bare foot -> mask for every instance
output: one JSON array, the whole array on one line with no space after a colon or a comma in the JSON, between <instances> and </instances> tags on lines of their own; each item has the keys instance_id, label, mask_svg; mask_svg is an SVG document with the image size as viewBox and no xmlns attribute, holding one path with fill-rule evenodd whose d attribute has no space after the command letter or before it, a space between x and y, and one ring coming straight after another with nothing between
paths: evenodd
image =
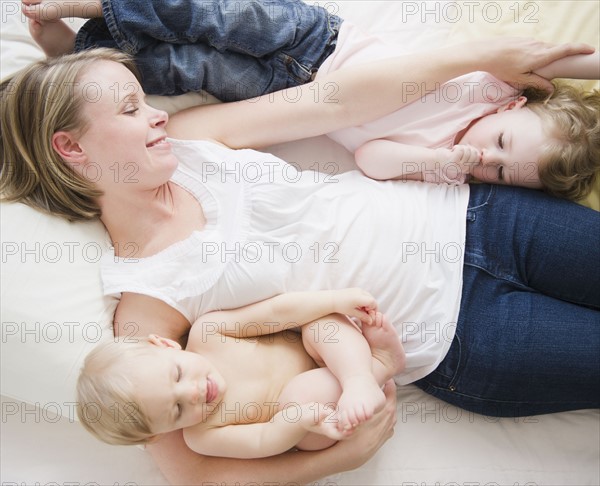
<instances>
[{"instance_id":1,"label":"bare foot","mask_svg":"<svg viewBox=\"0 0 600 486\"><path fill-rule=\"evenodd\" d=\"M400 337L394 327L384 315L377 311L374 325L368 326L363 325L362 331L365 338L369 344L374 359L373 368L373 372L378 383L382 385L395 375L404 370L405 364L405 354Z\"/></svg>"},{"instance_id":2,"label":"bare foot","mask_svg":"<svg viewBox=\"0 0 600 486\"><path fill-rule=\"evenodd\" d=\"M382 409L385 403L385 395L372 374L367 375L358 375L345 380L342 384L343 391L338 402L338 408L337 417L339 430L350 430L370 419L375 413Z\"/></svg>"},{"instance_id":3,"label":"bare foot","mask_svg":"<svg viewBox=\"0 0 600 486\"><path fill-rule=\"evenodd\" d=\"M31 35L35 41L43 50L47 57L57 57L61 55L73 52L75 41L75 33L63 20L47 21L40 21L29 18L29 30Z\"/></svg>"},{"instance_id":4,"label":"bare foot","mask_svg":"<svg viewBox=\"0 0 600 486\"><path fill-rule=\"evenodd\" d=\"M83 18L93 18L102 17L102 9L101 0L53 0L49 1L39 0L23 0L23 11L24 15L31 19L39 21L52 21L64 18L70 18L74 17Z\"/></svg>"},{"instance_id":5,"label":"bare foot","mask_svg":"<svg viewBox=\"0 0 600 486\"><path fill-rule=\"evenodd\" d=\"M359 376L346 380L342 385L343 391L338 403L338 428L346 430L351 429L369 419L385 405L385 396L381 387L391 378L405 368L405 353L400 338L392 325L382 313L376 312L372 325L363 325L362 330L364 336L370 347L373 358L373 373L366 376Z\"/></svg>"}]
</instances>

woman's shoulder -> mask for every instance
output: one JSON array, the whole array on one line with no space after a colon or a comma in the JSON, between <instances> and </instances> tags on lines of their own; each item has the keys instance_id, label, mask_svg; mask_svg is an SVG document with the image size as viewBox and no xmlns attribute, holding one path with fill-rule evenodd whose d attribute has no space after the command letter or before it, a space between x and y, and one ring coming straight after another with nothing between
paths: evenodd
<instances>
[{"instance_id":1,"label":"woman's shoulder","mask_svg":"<svg viewBox=\"0 0 600 486\"><path fill-rule=\"evenodd\" d=\"M127 292L122 295L116 310L113 323L115 336L129 338L144 336L154 333L176 340L183 338L188 332L190 328L190 323L181 313L160 299L145 295Z\"/></svg>"}]
</instances>

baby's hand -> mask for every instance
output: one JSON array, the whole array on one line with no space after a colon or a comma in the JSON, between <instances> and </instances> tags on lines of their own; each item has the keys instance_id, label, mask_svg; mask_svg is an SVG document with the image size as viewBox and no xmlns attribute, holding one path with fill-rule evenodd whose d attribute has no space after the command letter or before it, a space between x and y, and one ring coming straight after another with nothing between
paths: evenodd
<instances>
[{"instance_id":1,"label":"baby's hand","mask_svg":"<svg viewBox=\"0 0 600 486\"><path fill-rule=\"evenodd\" d=\"M377 303L374 297L368 292L359 288L349 288L347 289L333 290L332 299L333 312L342 314L359 319L363 323L369 325L374 324L377 307Z\"/></svg>"},{"instance_id":2,"label":"baby's hand","mask_svg":"<svg viewBox=\"0 0 600 486\"><path fill-rule=\"evenodd\" d=\"M338 420L336 410L328 406L315 402L302 406L302 414L313 418L309 420L304 421L304 427L306 431L325 436L338 441L347 438L355 429L345 430L338 427Z\"/></svg>"},{"instance_id":3,"label":"baby's hand","mask_svg":"<svg viewBox=\"0 0 600 486\"><path fill-rule=\"evenodd\" d=\"M440 179L438 182L445 182L451 184L461 184L466 182L474 166L478 165L481 160L481 154L479 150L469 145L456 145L451 149L440 148L436 150L440 170L438 175Z\"/></svg>"}]
</instances>

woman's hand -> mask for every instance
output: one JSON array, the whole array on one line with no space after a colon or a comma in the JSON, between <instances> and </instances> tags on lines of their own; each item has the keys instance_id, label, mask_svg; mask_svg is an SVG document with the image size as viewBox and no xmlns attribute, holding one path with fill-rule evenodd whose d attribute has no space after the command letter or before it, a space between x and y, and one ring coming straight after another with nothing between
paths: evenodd
<instances>
[{"instance_id":1,"label":"woman's hand","mask_svg":"<svg viewBox=\"0 0 600 486\"><path fill-rule=\"evenodd\" d=\"M377 303L374 297L368 292L359 288L348 288L346 289L333 290L331 295L333 312L347 315L358 319L365 324L370 325L374 323L375 314L377 310Z\"/></svg>"},{"instance_id":2,"label":"woman's hand","mask_svg":"<svg viewBox=\"0 0 600 486\"><path fill-rule=\"evenodd\" d=\"M549 80L538 75L535 71L544 67L560 59L577 54L588 54L593 53L595 49L587 44L579 43L552 44L533 39L504 37L468 43L468 49L479 58L480 69L489 73L519 89L529 86L534 86L551 92L553 87Z\"/></svg>"}]
</instances>

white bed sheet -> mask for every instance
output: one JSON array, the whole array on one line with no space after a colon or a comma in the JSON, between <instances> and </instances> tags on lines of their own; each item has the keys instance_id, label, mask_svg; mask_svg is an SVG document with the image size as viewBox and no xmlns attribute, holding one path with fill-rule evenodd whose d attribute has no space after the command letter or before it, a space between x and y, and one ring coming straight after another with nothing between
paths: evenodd
<instances>
[{"instance_id":1,"label":"white bed sheet","mask_svg":"<svg viewBox=\"0 0 600 486\"><path fill-rule=\"evenodd\" d=\"M375 457L360 469L324 479L321 484L350 485L468 485L500 484L523 485L600 485L600 411L590 410L516 419L496 419L473 415L429 397L412 385L398 390L398 423L394 438L388 441ZM15 399L15 394L6 388L2 382L2 412L0 462L0 484L118 484L161 485L167 483L148 455L139 449L107 446L89 437L77 423ZM454 26L435 11L442 13L449 3L382 1L351 0L320 3L359 25L381 35L388 40L418 49L443 43ZM14 7L19 2L0 0L2 11L2 77L22 64L41 56L40 51L27 38L25 24L15 22ZM352 157L324 136L272 148L276 153L288 160L306 166L334 162L343 170L352 166ZM8 231L11 238L18 238L21 230L15 222L10 226L2 221L3 242ZM173 110L190 101L185 99L156 101ZM508 8L518 2L478 2L487 4L492 3ZM9 298L15 289L3 287L1 296ZM3 350L5 319L3 315Z\"/></svg>"}]
</instances>

